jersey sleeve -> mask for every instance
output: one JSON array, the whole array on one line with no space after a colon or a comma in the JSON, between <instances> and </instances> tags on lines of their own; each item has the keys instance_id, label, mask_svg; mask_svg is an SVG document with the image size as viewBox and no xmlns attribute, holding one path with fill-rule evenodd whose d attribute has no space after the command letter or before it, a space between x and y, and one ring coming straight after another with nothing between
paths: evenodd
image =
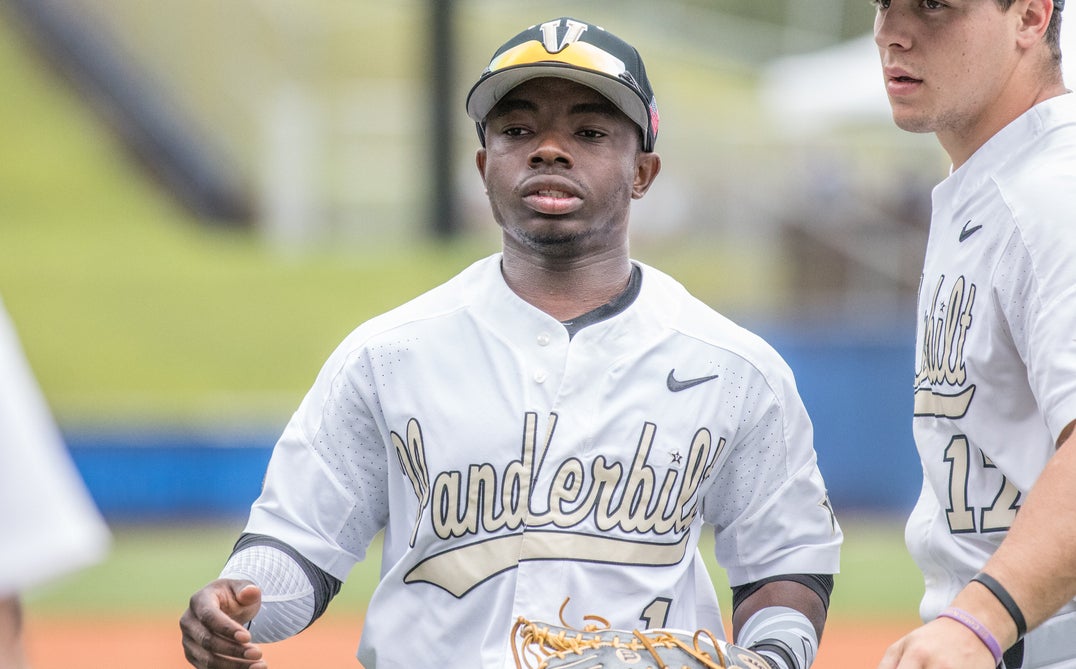
<instances>
[{"instance_id":1,"label":"jersey sleeve","mask_svg":"<svg viewBox=\"0 0 1076 669\"><path fill-rule=\"evenodd\" d=\"M0 598L11 595L102 560L108 550L110 534L69 455L43 395L24 356L14 328L0 303L0 406L0 511L0 534L3 544L0 554Z\"/></svg>"},{"instance_id":2,"label":"jersey sleeve","mask_svg":"<svg viewBox=\"0 0 1076 669\"><path fill-rule=\"evenodd\" d=\"M1034 213L1054 228L1051 232L1045 224L1021 229L1010 240L1000 262L995 279L996 296L1014 343L1027 367L1028 381L1052 436L1056 440L1065 426L1076 419L1076 262L1076 234L1072 230L1076 220L1075 208L1067 212L1047 211ZM1072 207L1076 207L1076 198L1070 198Z\"/></svg>"},{"instance_id":3,"label":"jersey sleeve","mask_svg":"<svg viewBox=\"0 0 1076 669\"><path fill-rule=\"evenodd\" d=\"M829 502L825 484L816 463L812 425L796 389L790 372L782 363L778 368L783 372L777 384L761 383L755 400L744 407L742 434L730 444L730 450L704 500L704 516L715 528L715 550L717 561L726 569L732 586L778 575L799 573L836 574L839 570L839 550L843 537Z\"/></svg>"},{"instance_id":4,"label":"jersey sleeve","mask_svg":"<svg viewBox=\"0 0 1076 669\"><path fill-rule=\"evenodd\" d=\"M364 383L364 358L361 351L352 351L346 342L330 358L284 430L273 451L261 495L253 505L245 532L271 536L289 545L320 568L342 581L356 562L362 560L373 537L384 525L388 515L386 446L371 406L376 400Z\"/></svg>"}]
</instances>

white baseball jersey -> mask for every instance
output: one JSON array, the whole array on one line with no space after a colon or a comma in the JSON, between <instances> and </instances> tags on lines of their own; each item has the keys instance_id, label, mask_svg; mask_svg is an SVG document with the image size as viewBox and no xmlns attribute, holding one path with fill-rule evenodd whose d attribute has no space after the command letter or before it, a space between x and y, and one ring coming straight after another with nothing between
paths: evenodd
<instances>
[{"instance_id":1,"label":"white baseball jersey","mask_svg":"<svg viewBox=\"0 0 1076 669\"><path fill-rule=\"evenodd\" d=\"M598 615L618 628L653 627L723 630L715 592L697 549L704 519L716 528L716 553L734 585L785 573L837 573L841 535L816 464L810 423L787 366L769 346L690 296L679 283L652 268L642 267L641 293L625 311L569 335L561 323L517 297L502 278L499 254L476 263L446 284L356 329L331 356L275 447L262 495L253 507L246 531L280 538L338 579L344 578L380 528L385 528L381 581L367 611L358 657L368 669L410 669L435 666L512 667L509 633L517 616L559 624L562 603L565 623L582 626L586 615Z\"/></svg>"},{"instance_id":2,"label":"white baseball jersey","mask_svg":"<svg viewBox=\"0 0 1076 669\"><path fill-rule=\"evenodd\" d=\"M14 329L0 303L0 597L17 595L29 588L100 560L107 550L110 535L69 457L46 403L25 359Z\"/></svg>"},{"instance_id":3,"label":"white baseball jersey","mask_svg":"<svg viewBox=\"0 0 1076 669\"><path fill-rule=\"evenodd\" d=\"M906 528L907 545L925 576L926 591L920 608L924 620L932 620L973 577L1003 540L1025 494L1030 489L1054 452L1059 432L1076 417L1076 95L1068 94L1039 104L999 132L933 191L933 214L919 297L916 361L914 435L925 473L923 490ZM1066 623L1065 657L1076 659L1076 603L1068 604L1057 619ZM1050 633L1035 631L1027 639L1025 669L1046 665L1036 660L1036 636Z\"/></svg>"}]
</instances>

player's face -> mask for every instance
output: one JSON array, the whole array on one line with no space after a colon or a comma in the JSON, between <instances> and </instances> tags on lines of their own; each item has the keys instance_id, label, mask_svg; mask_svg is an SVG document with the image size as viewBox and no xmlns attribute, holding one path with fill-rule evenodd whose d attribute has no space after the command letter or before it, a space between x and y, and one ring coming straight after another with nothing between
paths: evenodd
<instances>
[{"instance_id":1,"label":"player's face","mask_svg":"<svg viewBox=\"0 0 1076 669\"><path fill-rule=\"evenodd\" d=\"M899 127L912 132L936 132L944 144L947 137L977 146L1007 122L1009 113L1000 102L1018 60L1015 36L1019 22L1016 9L1004 12L995 0L874 0L877 7L874 31L894 120Z\"/></svg>"},{"instance_id":2,"label":"player's face","mask_svg":"<svg viewBox=\"0 0 1076 669\"><path fill-rule=\"evenodd\" d=\"M559 78L541 78L525 82L506 95L490 113L486 121L486 147L477 153L476 162L486 187L494 218L502 228L505 242L526 253L578 257L626 248L629 202L644 195L661 166L656 154L640 152L640 130L614 105L593 89Z\"/></svg>"}]
</instances>

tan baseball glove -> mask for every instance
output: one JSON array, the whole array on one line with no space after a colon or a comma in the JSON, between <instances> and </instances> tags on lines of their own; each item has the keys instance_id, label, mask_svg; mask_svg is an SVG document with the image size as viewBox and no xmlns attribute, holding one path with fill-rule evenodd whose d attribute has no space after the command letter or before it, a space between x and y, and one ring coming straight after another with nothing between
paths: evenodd
<instances>
[{"instance_id":1,"label":"tan baseball glove","mask_svg":"<svg viewBox=\"0 0 1076 669\"><path fill-rule=\"evenodd\" d=\"M693 633L676 630L653 629L645 630L618 630L591 624L579 630L526 620L520 616L512 630L513 655L518 669L771 669L771 665L761 656L749 650L720 640L707 630L699 630ZM592 621L606 622L598 617L588 617Z\"/></svg>"}]
</instances>

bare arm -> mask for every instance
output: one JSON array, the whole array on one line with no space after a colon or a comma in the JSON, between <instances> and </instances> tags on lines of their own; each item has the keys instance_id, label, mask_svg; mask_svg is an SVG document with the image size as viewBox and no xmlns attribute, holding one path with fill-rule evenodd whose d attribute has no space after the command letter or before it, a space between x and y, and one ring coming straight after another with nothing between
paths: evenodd
<instances>
[{"instance_id":1,"label":"bare arm","mask_svg":"<svg viewBox=\"0 0 1076 669\"><path fill-rule=\"evenodd\" d=\"M1015 519L1006 539L982 569L998 580L1010 593L1020 608L1030 630L1039 625L1076 596L1076 497L1072 493L1073 482L1076 478L1076 439L1073 420L1059 437L1058 449L1031 490ZM1006 611L986 588L974 582L953 603L960 607L966 594L967 605L983 611L984 620L1004 647L1016 642L1016 629Z\"/></svg>"},{"instance_id":2,"label":"bare arm","mask_svg":"<svg viewBox=\"0 0 1076 669\"><path fill-rule=\"evenodd\" d=\"M765 585L745 600L733 612L733 638L738 638L743 625L753 614L766 607L781 606L792 608L802 612L812 624L819 639L821 638L827 615L827 611L822 601L816 593L802 584L791 581L776 581Z\"/></svg>"},{"instance_id":3,"label":"bare arm","mask_svg":"<svg viewBox=\"0 0 1076 669\"><path fill-rule=\"evenodd\" d=\"M1002 584L1020 607L1029 629L1038 626L1076 595L1076 499L1072 492L1072 481L1076 479L1076 439L1073 420L1063 431L1058 441L1058 449L1027 496L1006 538L982 570ZM985 644L961 623L944 618L925 624L890 646L878 669L927 669L959 666L968 669L991 669L996 665ZM1017 630L1012 618L995 596L981 584L973 581L957 595L952 605L970 613L990 631L1004 650L1017 642Z\"/></svg>"}]
</instances>

